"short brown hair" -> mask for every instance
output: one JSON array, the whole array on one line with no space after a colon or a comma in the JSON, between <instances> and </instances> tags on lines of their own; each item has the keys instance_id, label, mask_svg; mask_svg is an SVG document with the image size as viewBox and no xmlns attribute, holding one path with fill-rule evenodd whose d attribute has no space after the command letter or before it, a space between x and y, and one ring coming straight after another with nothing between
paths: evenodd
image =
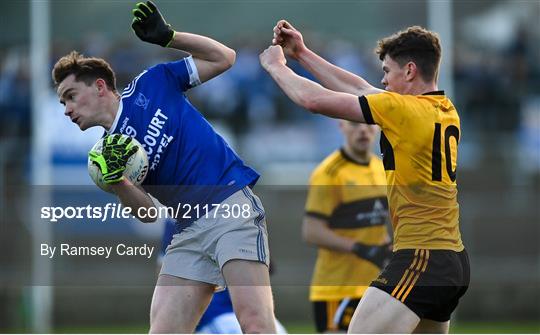
<instances>
[{"instance_id":1,"label":"short brown hair","mask_svg":"<svg viewBox=\"0 0 540 335\"><path fill-rule=\"evenodd\" d=\"M407 62L412 61L418 66L421 77L426 81L436 80L438 75L438 70L441 57L441 51L440 40L438 34L428 30L419 26L414 26L378 41L378 46L375 52L379 55L380 61L384 60L386 54L401 66L404 66Z\"/></svg>"},{"instance_id":2,"label":"short brown hair","mask_svg":"<svg viewBox=\"0 0 540 335\"><path fill-rule=\"evenodd\" d=\"M58 60L54 66L52 73L52 77L55 85L59 85L65 78L72 74L75 74L75 80L84 82L86 85L90 86L96 79L100 78L104 80L108 88L113 91L116 91L116 80L115 75L110 65L105 60L100 58L86 57L76 51L72 51Z\"/></svg>"}]
</instances>

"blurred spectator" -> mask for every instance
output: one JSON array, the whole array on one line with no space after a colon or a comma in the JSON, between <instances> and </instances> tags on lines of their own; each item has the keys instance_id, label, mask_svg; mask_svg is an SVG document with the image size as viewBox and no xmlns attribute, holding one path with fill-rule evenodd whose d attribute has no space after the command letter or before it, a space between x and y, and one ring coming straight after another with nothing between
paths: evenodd
<instances>
[{"instance_id":1,"label":"blurred spectator","mask_svg":"<svg viewBox=\"0 0 540 335\"><path fill-rule=\"evenodd\" d=\"M19 48L15 48L8 51L1 64L0 83L0 137L13 137L18 136L29 137L31 126L30 109L30 97L29 64L27 51Z\"/></svg>"},{"instance_id":2,"label":"blurred spectator","mask_svg":"<svg viewBox=\"0 0 540 335\"><path fill-rule=\"evenodd\" d=\"M253 150L245 147L251 138L262 136L268 138L275 137L269 142L276 146L271 156L262 154L265 150L256 151L256 160L263 164L268 161L289 161L295 157L318 160L325 156L339 137L337 128L301 110L282 94L259 65L258 55L267 45L267 39L255 34L245 33L232 42L237 52L236 65L229 71L189 93L193 102L211 120L217 121L230 130L237 143L245 143L240 149ZM540 48L533 42L538 35L525 22L521 22L514 32L514 36L504 44L478 46L478 37L472 32L456 38L454 75L459 107L470 128L490 132L502 131L515 134L520 122L520 107L526 96L540 93L539 67L533 61ZM0 137L15 136L27 138L30 134L30 81L27 49L13 48L5 51L1 60L0 95ZM128 84L129 79L151 64L167 59L174 60L177 54L173 51L157 53L154 49L134 44L134 39L111 40L102 34L92 32L84 36L78 47L55 39L52 58L73 49L78 49L90 56L95 54L104 55L117 70L117 84L120 89ZM361 73L378 87L382 74L371 47L361 47L356 43L311 32L309 36L311 44L330 61L355 73ZM291 68L302 76L310 77L297 63L289 61ZM301 143L305 148L300 156L292 143ZM283 136L283 129L299 127L305 130L288 132Z\"/></svg>"}]
</instances>

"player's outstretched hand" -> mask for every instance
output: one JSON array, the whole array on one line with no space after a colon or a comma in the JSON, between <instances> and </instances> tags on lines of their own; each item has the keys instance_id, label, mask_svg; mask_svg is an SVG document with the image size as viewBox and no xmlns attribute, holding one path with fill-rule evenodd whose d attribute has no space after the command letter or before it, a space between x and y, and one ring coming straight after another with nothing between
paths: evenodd
<instances>
[{"instance_id":1,"label":"player's outstretched hand","mask_svg":"<svg viewBox=\"0 0 540 335\"><path fill-rule=\"evenodd\" d=\"M378 266L381 269L385 267L389 260L392 254L391 243L384 244L379 246L373 245L367 245L359 243L354 244L352 252L359 257L371 262Z\"/></svg>"},{"instance_id":2,"label":"player's outstretched hand","mask_svg":"<svg viewBox=\"0 0 540 335\"><path fill-rule=\"evenodd\" d=\"M286 55L294 59L298 59L299 54L303 51L306 47L303 40L302 34L289 23L285 20L279 20L273 30L273 34L272 45L281 45Z\"/></svg>"},{"instance_id":3,"label":"player's outstretched hand","mask_svg":"<svg viewBox=\"0 0 540 335\"><path fill-rule=\"evenodd\" d=\"M286 65L286 59L284 55L282 47L278 45L273 45L264 50L259 56L260 62L262 66L266 71L270 72L270 68L274 65Z\"/></svg>"},{"instance_id":4,"label":"player's outstretched hand","mask_svg":"<svg viewBox=\"0 0 540 335\"><path fill-rule=\"evenodd\" d=\"M103 181L107 184L114 184L119 182L124 179L123 173L126 168L126 164L130 157L137 152L138 147L132 143L132 138L127 136L123 136L120 134L106 135L102 140L103 144L101 153L94 151L89 151L89 159L100 168L100 170L103 176Z\"/></svg>"},{"instance_id":5,"label":"player's outstretched hand","mask_svg":"<svg viewBox=\"0 0 540 335\"><path fill-rule=\"evenodd\" d=\"M159 45L166 48L172 40L174 35L174 31L169 24L167 24L157 7L152 1L148 1L145 3L141 2L137 3L135 7L132 11L134 17L131 26L137 36L143 41Z\"/></svg>"}]
</instances>

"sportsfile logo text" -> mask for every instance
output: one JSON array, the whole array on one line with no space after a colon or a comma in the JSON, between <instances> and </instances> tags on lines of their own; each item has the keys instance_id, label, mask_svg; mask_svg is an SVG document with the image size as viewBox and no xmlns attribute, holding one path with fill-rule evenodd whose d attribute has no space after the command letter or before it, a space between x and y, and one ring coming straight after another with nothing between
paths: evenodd
<instances>
[{"instance_id":1,"label":"sportsfile logo text","mask_svg":"<svg viewBox=\"0 0 540 335\"><path fill-rule=\"evenodd\" d=\"M205 218L221 218L225 219L232 218L236 219L241 218L249 218L252 210L250 205L246 204L215 204L195 205L179 203L176 207L141 207L137 209L137 217L142 219L149 218L153 219L172 218L192 219ZM62 219L97 219L103 222L109 219L128 219L134 217L132 213L132 209L116 203L108 203L104 206L75 206L59 207L47 206L41 207L41 218L50 222L57 222Z\"/></svg>"},{"instance_id":2,"label":"sportsfile logo text","mask_svg":"<svg viewBox=\"0 0 540 335\"><path fill-rule=\"evenodd\" d=\"M104 206L91 206L93 205L81 206L55 207L46 206L41 208L41 219L49 220L51 222L56 222L60 219L99 219L103 222L109 219L127 219L132 217L131 212L131 208L122 206L121 204L112 203L108 203Z\"/></svg>"}]
</instances>

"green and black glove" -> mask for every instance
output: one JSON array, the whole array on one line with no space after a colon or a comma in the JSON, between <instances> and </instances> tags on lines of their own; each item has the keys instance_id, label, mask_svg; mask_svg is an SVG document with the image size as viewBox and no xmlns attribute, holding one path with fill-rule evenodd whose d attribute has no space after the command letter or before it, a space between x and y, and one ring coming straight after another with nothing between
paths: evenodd
<instances>
[{"instance_id":1,"label":"green and black glove","mask_svg":"<svg viewBox=\"0 0 540 335\"><path fill-rule=\"evenodd\" d=\"M132 23L132 28L138 37L143 41L159 45L163 47L167 47L173 39L174 31L169 24L167 24L157 7L152 1L147 1L146 3L140 2L136 4L136 8L132 10L134 17Z\"/></svg>"},{"instance_id":2,"label":"green and black glove","mask_svg":"<svg viewBox=\"0 0 540 335\"><path fill-rule=\"evenodd\" d=\"M384 244L379 246L375 245L367 245L359 243L355 243L353 247L352 252L357 255L357 256L373 263L380 268L384 268L392 254L391 243Z\"/></svg>"},{"instance_id":3,"label":"green and black glove","mask_svg":"<svg viewBox=\"0 0 540 335\"><path fill-rule=\"evenodd\" d=\"M100 170L103 176L103 181L107 184L114 184L119 182L124 179L123 172L125 171L127 162L132 155L137 152L139 146L135 146L132 142L132 138L128 136L124 136L120 134L115 134L111 135L108 135L102 139L103 143L102 152L90 151L89 154L89 159L100 168Z\"/></svg>"}]
</instances>

